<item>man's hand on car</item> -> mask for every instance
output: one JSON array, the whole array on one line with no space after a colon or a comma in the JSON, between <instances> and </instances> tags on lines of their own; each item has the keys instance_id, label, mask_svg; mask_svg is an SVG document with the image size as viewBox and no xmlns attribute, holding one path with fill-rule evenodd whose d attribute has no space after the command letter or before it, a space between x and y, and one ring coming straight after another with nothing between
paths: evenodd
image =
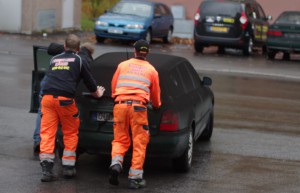
<instances>
[{"instance_id":1,"label":"man's hand on car","mask_svg":"<svg viewBox=\"0 0 300 193\"><path fill-rule=\"evenodd\" d=\"M102 86L97 86L97 90L93 93L92 94L93 97L98 98L102 97L105 90L106 89Z\"/></svg>"}]
</instances>

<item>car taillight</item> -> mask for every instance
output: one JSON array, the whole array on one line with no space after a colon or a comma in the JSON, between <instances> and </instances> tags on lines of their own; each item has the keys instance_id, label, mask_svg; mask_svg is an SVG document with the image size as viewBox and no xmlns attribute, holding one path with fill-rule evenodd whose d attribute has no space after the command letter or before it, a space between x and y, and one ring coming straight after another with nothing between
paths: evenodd
<instances>
[{"instance_id":1,"label":"car taillight","mask_svg":"<svg viewBox=\"0 0 300 193\"><path fill-rule=\"evenodd\" d=\"M248 20L246 16L245 12L242 12L240 19L239 19L241 24L243 24L241 26L244 31L246 29L248 24Z\"/></svg>"},{"instance_id":2,"label":"car taillight","mask_svg":"<svg viewBox=\"0 0 300 193\"><path fill-rule=\"evenodd\" d=\"M267 35L270 36L282 36L282 32L279 30L268 30Z\"/></svg>"},{"instance_id":3,"label":"car taillight","mask_svg":"<svg viewBox=\"0 0 300 193\"><path fill-rule=\"evenodd\" d=\"M160 125L160 130L163 131L177 131L178 129L178 113L172 110L167 110L163 113Z\"/></svg>"},{"instance_id":4,"label":"car taillight","mask_svg":"<svg viewBox=\"0 0 300 193\"><path fill-rule=\"evenodd\" d=\"M200 19L200 8L198 8L195 14L194 19L194 24L197 25Z\"/></svg>"}]
</instances>

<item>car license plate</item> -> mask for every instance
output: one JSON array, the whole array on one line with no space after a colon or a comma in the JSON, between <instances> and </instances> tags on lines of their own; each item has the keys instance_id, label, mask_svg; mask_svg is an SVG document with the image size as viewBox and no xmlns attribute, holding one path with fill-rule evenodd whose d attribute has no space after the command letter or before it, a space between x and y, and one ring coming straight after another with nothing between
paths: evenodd
<instances>
[{"instance_id":1,"label":"car license plate","mask_svg":"<svg viewBox=\"0 0 300 193\"><path fill-rule=\"evenodd\" d=\"M97 121L102 121L113 122L113 114L109 112L92 112L91 115L92 120Z\"/></svg>"},{"instance_id":2,"label":"car license plate","mask_svg":"<svg viewBox=\"0 0 300 193\"><path fill-rule=\"evenodd\" d=\"M216 32L227 33L228 32L228 28L226 27L213 26L211 27L210 28L211 31Z\"/></svg>"},{"instance_id":3,"label":"car license plate","mask_svg":"<svg viewBox=\"0 0 300 193\"><path fill-rule=\"evenodd\" d=\"M118 29L114 29L110 28L109 30L108 28L108 33L119 34L123 34L123 31Z\"/></svg>"},{"instance_id":4,"label":"car license plate","mask_svg":"<svg viewBox=\"0 0 300 193\"><path fill-rule=\"evenodd\" d=\"M294 34L290 33L286 33L285 32L284 37L289 38L296 39L300 39L300 34L295 34L297 33Z\"/></svg>"}]
</instances>

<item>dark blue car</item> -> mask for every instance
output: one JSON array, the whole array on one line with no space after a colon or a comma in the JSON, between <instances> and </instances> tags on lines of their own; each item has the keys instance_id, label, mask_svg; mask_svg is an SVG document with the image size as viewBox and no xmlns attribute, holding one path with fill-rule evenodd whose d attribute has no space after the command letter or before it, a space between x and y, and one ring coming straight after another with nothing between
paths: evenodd
<instances>
[{"instance_id":1,"label":"dark blue car","mask_svg":"<svg viewBox=\"0 0 300 193\"><path fill-rule=\"evenodd\" d=\"M174 19L172 13L169 8L164 4L155 2L141 1L127 0L123 0L117 4L111 9L104 14L99 17L95 24L94 30L96 38L98 42L103 42L107 38L126 40L133 40L144 39L149 42L151 42L152 38L163 38L164 43L167 43L171 41L174 24Z\"/></svg>"}]
</instances>

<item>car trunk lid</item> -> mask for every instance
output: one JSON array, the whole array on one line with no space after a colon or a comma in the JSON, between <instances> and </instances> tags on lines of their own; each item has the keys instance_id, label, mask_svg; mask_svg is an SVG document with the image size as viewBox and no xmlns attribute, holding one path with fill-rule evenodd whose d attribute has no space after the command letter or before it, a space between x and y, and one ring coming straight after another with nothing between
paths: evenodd
<instances>
[{"instance_id":1,"label":"car trunk lid","mask_svg":"<svg viewBox=\"0 0 300 193\"><path fill-rule=\"evenodd\" d=\"M80 127L80 131L92 131L99 132L112 133L113 131L113 108L114 102L112 98L105 96L104 96L99 99L97 99L86 93L82 93L82 96L77 97L76 102L77 100L77 104L80 114L80 121L81 119Z\"/></svg>"},{"instance_id":2,"label":"car trunk lid","mask_svg":"<svg viewBox=\"0 0 300 193\"><path fill-rule=\"evenodd\" d=\"M294 25L280 24L276 24L278 25L273 25L268 31L268 37L271 38L276 39L279 41L284 42L291 47L292 47L298 44L298 48L299 50L300 38L300 25Z\"/></svg>"},{"instance_id":3,"label":"car trunk lid","mask_svg":"<svg viewBox=\"0 0 300 193\"><path fill-rule=\"evenodd\" d=\"M87 131L92 132L109 133L113 134L113 113L114 99L108 96L104 96L99 99L94 98L88 92L84 92L76 98L77 104L80 114L80 119L81 121L79 130L85 132ZM148 121L151 135L157 135L159 132L159 126L162 109L158 111L153 110L149 109L148 112Z\"/></svg>"},{"instance_id":4,"label":"car trunk lid","mask_svg":"<svg viewBox=\"0 0 300 193\"><path fill-rule=\"evenodd\" d=\"M195 22L195 29L197 33L202 36L223 37L228 37L234 38L239 37L242 31L240 19L242 15L242 8L240 4L229 2L207 2L203 2L198 10L198 18L194 18L199 20Z\"/></svg>"}]
</instances>

